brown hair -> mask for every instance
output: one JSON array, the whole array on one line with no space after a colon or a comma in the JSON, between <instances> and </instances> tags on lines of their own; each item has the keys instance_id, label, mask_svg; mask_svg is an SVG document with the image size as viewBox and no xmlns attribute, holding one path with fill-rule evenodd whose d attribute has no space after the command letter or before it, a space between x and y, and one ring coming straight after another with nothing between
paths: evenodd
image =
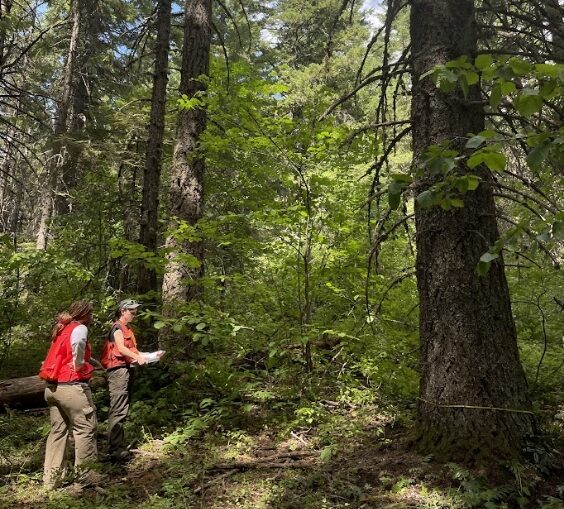
<instances>
[{"instance_id":1,"label":"brown hair","mask_svg":"<svg viewBox=\"0 0 564 509\"><path fill-rule=\"evenodd\" d=\"M81 300L72 303L67 310L60 313L54 318L56 322L52 330L51 338L53 341L69 322L76 321L83 322L87 320L92 313L93 307L91 303L87 301Z\"/></svg>"}]
</instances>

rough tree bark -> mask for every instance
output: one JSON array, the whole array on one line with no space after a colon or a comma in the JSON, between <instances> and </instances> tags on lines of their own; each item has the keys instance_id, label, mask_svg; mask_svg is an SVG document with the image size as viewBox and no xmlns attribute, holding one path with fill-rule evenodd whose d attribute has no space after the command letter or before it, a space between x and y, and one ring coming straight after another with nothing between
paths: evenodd
<instances>
[{"instance_id":1,"label":"rough tree bark","mask_svg":"<svg viewBox=\"0 0 564 509\"><path fill-rule=\"evenodd\" d=\"M10 177L10 164L12 161L12 145L7 142L0 153L1 160L0 163L0 233L7 231L8 219L11 210L9 181ZM3 77L2 72L5 64L6 44L7 30L4 21L10 13L13 1L0 0L0 81ZM16 131L10 126L7 130L6 140L11 140ZM0 108L0 115L3 116L11 109L3 104Z\"/></svg>"},{"instance_id":2,"label":"rough tree bark","mask_svg":"<svg viewBox=\"0 0 564 509\"><path fill-rule=\"evenodd\" d=\"M157 14L157 35L155 51L156 55L155 59L149 132L144 169L144 173L140 230L140 242L148 251L155 252L157 248L159 195L166 107L166 91L168 80L168 59L171 22L171 0L159 0ZM138 293L146 293L150 291L157 291L157 275L155 271L141 265L138 277Z\"/></svg>"},{"instance_id":3,"label":"rough tree bark","mask_svg":"<svg viewBox=\"0 0 564 509\"><path fill-rule=\"evenodd\" d=\"M3 159L0 168L0 231L11 233L15 243L20 220L23 201L25 173L22 168L28 155L28 143L23 141L29 134L20 121L26 108L22 92L12 96L8 93L4 98L0 111L0 115L7 117L9 121L3 141L2 153ZM6 49L5 44L7 35L4 20L10 13L14 2L10 0L0 0L0 68L5 65L6 55L10 53L10 48L14 43L10 43ZM20 55L18 69L20 77L16 82L21 86L29 67L29 55ZM31 43L33 36L33 30L30 30L25 40L26 45ZM29 11L33 19L36 15L36 6ZM14 55L8 58L13 59Z\"/></svg>"},{"instance_id":4,"label":"rough tree bark","mask_svg":"<svg viewBox=\"0 0 564 509\"><path fill-rule=\"evenodd\" d=\"M173 228L182 220L194 226L202 216L203 194L203 184L205 165L205 160L198 147L200 137L206 127L206 110L200 106L179 111L177 129L170 180L169 203L171 222L169 226ZM190 0L185 3L185 21L180 93L191 99L197 94L205 91L207 87L204 77L208 75L211 31L211 0ZM176 304L192 300L200 295L202 287L198 284L203 274L203 243L198 240L180 240L173 234L166 239L167 261L162 289L162 295L165 312L172 312ZM195 263L186 263L186 257L199 262L198 267L194 268Z\"/></svg>"},{"instance_id":5,"label":"rough tree bark","mask_svg":"<svg viewBox=\"0 0 564 509\"><path fill-rule=\"evenodd\" d=\"M433 451L439 456L469 460L485 457L505 457L517 455L526 435L534 430L525 376L520 363L507 283L502 258L493 262L487 276L479 277L474 271L480 257L498 239L491 176L483 167L479 172L482 180L477 190L464 195L464 208L446 211L438 207L423 209L416 202L417 254L416 266L420 305L420 335L421 373L419 415L419 444L423 450ZM437 89L430 78L418 79L422 74L435 66L464 55L474 56L476 52L476 36L473 0L413 0L410 27L413 52L412 97L413 151L416 162L428 146L449 140L455 148L462 150L467 133L484 130L485 121L478 90L474 86L467 100L459 93L445 94ZM417 194L427 189L435 182L430 176L425 176L416 182ZM468 169L462 166L459 171L463 173Z\"/></svg>"},{"instance_id":6,"label":"rough tree bark","mask_svg":"<svg viewBox=\"0 0 564 509\"><path fill-rule=\"evenodd\" d=\"M563 21L564 8L559 4L558 0L545 0L544 4L552 39L552 57L555 62L560 64L564 63L564 19Z\"/></svg>"},{"instance_id":7,"label":"rough tree bark","mask_svg":"<svg viewBox=\"0 0 564 509\"><path fill-rule=\"evenodd\" d=\"M0 79L2 76L2 72L5 61L5 57L6 49L5 45L7 34L6 26L3 22L5 18L9 15L13 5L13 0L0 0Z\"/></svg>"},{"instance_id":8,"label":"rough tree bark","mask_svg":"<svg viewBox=\"0 0 564 509\"><path fill-rule=\"evenodd\" d=\"M63 161L60 178L60 192L55 199L56 215L62 215L68 213L72 210L72 203L70 197L70 193L80 179L80 160L87 135L85 128L91 119L90 111L91 95L91 90L94 85L91 73L88 69L86 63L93 52L93 43L89 48L87 53L81 53L81 59L84 63L79 72L71 110L71 116L66 145L66 156Z\"/></svg>"}]
</instances>

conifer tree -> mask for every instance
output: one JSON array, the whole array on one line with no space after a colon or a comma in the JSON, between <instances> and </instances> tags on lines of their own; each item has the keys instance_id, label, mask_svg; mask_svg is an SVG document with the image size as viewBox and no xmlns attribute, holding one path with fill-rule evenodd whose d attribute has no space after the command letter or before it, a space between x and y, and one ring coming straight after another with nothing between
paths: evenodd
<instances>
[{"instance_id":1,"label":"conifer tree","mask_svg":"<svg viewBox=\"0 0 564 509\"><path fill-rule=\"evenodd\" d=\"M169 228L174 229L184 222L193 228L202 216L204 192L205 157L199 150L199 139L206 127L207 117L206 111L201 102L202 97L206 90L209 70L211 31L211 0L188 0L185 4L184 37L182 52L182 65L179 91L184 100L178 115L176 137L171 171L169 180L168 197L170 219ZM163 304L170 313L174 306L194 299L201 295L202 289L200 280L203 274L204 248L202 241L189 234L187 238L181 238L173 231L166 240L167 260L162 289Z\"/></svg>"},{"instance_id":2,"label":"conifer tree","mask_svg":"<svg viewBox=\"0 0 564 509\"><path fill-rule=\"evenodd\" d=\"M517 454L526 436L534 431L526 380L520 363L509 293L502 255L494 262L486 275L480 277L475 270L480 258L499 238L492 189L492 176L486 168L479 168L480 186L465 196L464 207L444 210L439 206L424 208L416 201L417 255L416 266L420 305L421 378L419 408L420 441L425 449L435 450L449 457L511 456ZM437 66L465 55L476 56L477 43L473 0L418 0L411 5L411 40L413 49L413 93L411 117L413 126L413 150L416 161L421 161L427 148L442 143L462 151L465 136L485 130L485 118L477 87L471 87L467 98L461 93L445 93L436 87L430 78L421 75ZM416 193L421 194L439 178L427 172L416 183ZM462 163L458 171L463 174L469 171Z\"/></svg>"}]
</instances>

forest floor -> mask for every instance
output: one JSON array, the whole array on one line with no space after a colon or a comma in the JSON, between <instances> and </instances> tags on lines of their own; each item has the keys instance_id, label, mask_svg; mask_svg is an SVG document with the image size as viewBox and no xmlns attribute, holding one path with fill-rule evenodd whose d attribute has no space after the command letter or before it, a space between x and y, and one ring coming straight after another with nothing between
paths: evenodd
<instances>
[{"instance_id":1,"label":"forest floor","mask_svg":"<svg viewBox=\"0 0 564 509\"><path fill-rule=\"evenodd\" d=\"M43 411L2 417L21 427L19 457L0 454L3 468L11 460L9 471L0 485L0 508L20 509L43 508L117 508L159 509L168 508L251 509L432 508L486 508L539 507L551 509L564 507L564 473L561 454L543 476L537 468L511 464L499 479L486 481L483 471L466 469L459 465L435 462L432 456L422 457L409 447L410 411L370 404L361 406L324 401L328 418L289 426L266 407L230 428L217 423L208 427L200 419L189 421L185 427L158 439L146 434L133 449L133 457L128 463L118 466L102 463L100 469L110 477L102 489L88 489L78 498L73 498L61 489L47 494L41 489L40 474L44 440L38 438L48 431L47 414Z\"/></svg>"}]
</instances>

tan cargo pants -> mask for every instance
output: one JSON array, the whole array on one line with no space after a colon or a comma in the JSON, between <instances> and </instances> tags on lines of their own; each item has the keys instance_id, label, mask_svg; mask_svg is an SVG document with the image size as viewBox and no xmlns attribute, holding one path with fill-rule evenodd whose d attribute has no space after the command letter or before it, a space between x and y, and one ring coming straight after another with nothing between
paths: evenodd
<instances>
[{"instance_id":1,"label":"tan cargo pants","mask_svg":"<svg viewBox=\"0 0 564 509\"><path fill-rule=\"evenodd\" d=\"M70 433L74 439L75 449L75 459L74 463L79 482L87 482L89 471L88 464L97 461L96 428L97 424L96 411L90 388L87 384L49 384L45 390L45 399L49 406L51 426L51 431L47 440L44 468L44 485L49 489L57 486L65 473L65 453L67 441Z\"/></svg>"},{"instance_id":2,"label":"tan cargo pants","mask_svg":"<svg viewBox=\"0 0 564 509\"><path fill-rule=\"evenodd\" d=\"M117 456L126 449L124 429L124 425L128 414L131 398L131 388L133 381L133 369L128 367L119 367L107 371L107 375L110 398L110 403L108 419L108 452L110 456Z\"/></svg>"}]
</instances>

